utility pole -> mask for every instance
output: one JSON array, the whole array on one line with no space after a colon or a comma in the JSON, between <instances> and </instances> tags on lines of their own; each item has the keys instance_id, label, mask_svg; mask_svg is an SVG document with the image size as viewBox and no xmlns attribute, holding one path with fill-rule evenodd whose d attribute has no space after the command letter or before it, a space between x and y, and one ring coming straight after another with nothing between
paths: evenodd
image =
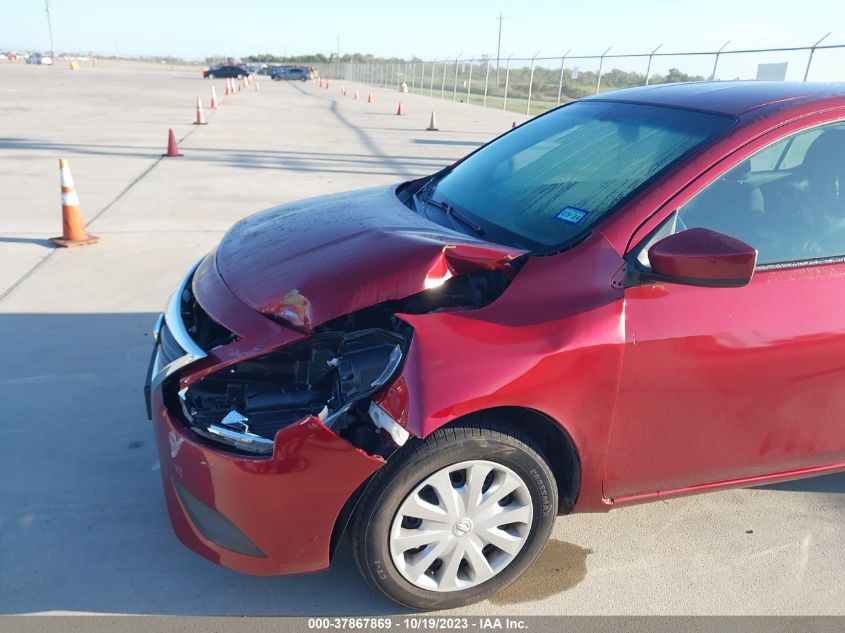
<instances>
[{"instance_id":1,"label":"utility pole","mask_svg":"<svg viewBox=\"0 0 845 633\"><path fill-rule=\"evenodd\" d=\"M49 0L45 0L45 6L47 18L49 35L50 41L50 54L51 58L54 58L54 50L52 29L50 11Z\"/></svg>"},{"instance_id":2,"label":"utility pole","mask_svg":"<svg viewBox=\"0 0 845 633\"><path fill-rule=\"evenodd\" d=\"M497 56L496 57L496 84L498 88L499 82L499 72L500 58L501 44L502 22L504 18L501 12L497 18L499 22L498 33Z\"/></svg>"}]
</instances>

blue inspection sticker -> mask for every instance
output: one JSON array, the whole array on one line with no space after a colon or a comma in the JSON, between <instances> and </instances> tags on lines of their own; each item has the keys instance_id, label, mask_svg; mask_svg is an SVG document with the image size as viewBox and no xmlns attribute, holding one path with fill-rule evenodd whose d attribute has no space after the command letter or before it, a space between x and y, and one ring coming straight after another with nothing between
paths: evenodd
<instances>
[{"instance_id":1,"label":"blue inspection sticker","mask_svg":"<svg viewBox=\"0 0 845 633\"><path fill-rule=\"evenodd\" d=\"M556 215L556 219L572 224L577 224L589 214L587 211L571 206L566 206L560 213Z\"/></svg>"}]
</instances>

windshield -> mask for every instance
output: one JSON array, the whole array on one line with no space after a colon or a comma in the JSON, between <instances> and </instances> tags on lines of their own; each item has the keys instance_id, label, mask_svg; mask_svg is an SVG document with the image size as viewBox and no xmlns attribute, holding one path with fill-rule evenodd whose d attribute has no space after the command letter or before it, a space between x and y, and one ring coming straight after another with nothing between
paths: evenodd
<instances>
[{"instance_id":1,"label":"windshield","mask_svg":"<svg viewBox=\"0 0 845 633\"><path fill-rule=\"evenodd\" d=\"M607 214L627 196L678 159L728 129L735 122L732 117L672 108L614 102L585 101L574 103L533 120L480 150L445 174L424 193L424 198L450 207L478 225L491 240L534 250L540 250L572 241Z\"/></svg>"}]
</instances>

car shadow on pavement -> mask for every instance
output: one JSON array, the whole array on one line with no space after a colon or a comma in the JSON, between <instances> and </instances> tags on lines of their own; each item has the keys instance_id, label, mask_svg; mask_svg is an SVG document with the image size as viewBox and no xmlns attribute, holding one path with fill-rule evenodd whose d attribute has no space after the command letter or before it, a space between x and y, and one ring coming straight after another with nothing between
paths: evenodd
<instances>
[{"instance_id":1,"label":"car shadow on pavement","mask_svg":"<svg viewBox=\"0 0 845 633\"><path fill-rule=\"evenodd\" d=\"M758 489L778 491L804 492L819 493L845 493L845 473L837 473L833 474L784 482L757 486Z\"/></svg>"},{"instance_id":2,"label":"car shadow on pavement","mask_svg":"<svg viewBox=\"0 0 845 633\"><path fill-rule=\"evenodd\" d=\"M219 567L190 552L174 537L166 513L151 423L147 420L141 391L152 343L151 330L158 314L130 312L98 314L0 314L0 397L2 401L0 456L4 475L0 480L0 614L79 612L127 614L248 615L395 614L403 611L370 591L356 571L348 547L341 545L330 570L316 574L284 577L249 577Z\"/></svg>"}]
</instances>

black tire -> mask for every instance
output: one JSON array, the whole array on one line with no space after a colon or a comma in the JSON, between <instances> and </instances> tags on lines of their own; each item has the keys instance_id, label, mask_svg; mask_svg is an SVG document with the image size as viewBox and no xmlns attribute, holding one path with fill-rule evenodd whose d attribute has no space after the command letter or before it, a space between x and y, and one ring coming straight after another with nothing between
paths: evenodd
<instances>
[{"instance_id":1,"label":"black tire","mask_svg":"<svg viewBox=\"0 0 845 633\"><path fill-rule=\"evenodd\" d=\"M351 544L355 561L362 575L377 592L406 607L429 610L454 608L486 599L508 586L523 574L543 549L556 518L558 497L556 481L543 455L531 439L506 424L500 417L487 415L438 430L423 440L412 439L389 459L387 464L374 475L358 503L350 527ZM500 464L510 469L522 479L530 493L534 516L527 538L522 548L508 565L492 578L476 586L456 591L434 591L423 589L406 580L396 567L390 554L389 534L392 521L403 500L428 476L447 466L470 460L483 460Z\"/></svg>"},{"instance_id":2,"label":"black tire","mask_svg":"<svg viewBox=\"0 0 845 633\"><path fill-rule=\"evenodd\" d=\"M210 74L206 76L206 78L214 80L217 77L213 74Z\"/></svg>"}]
</instances>

